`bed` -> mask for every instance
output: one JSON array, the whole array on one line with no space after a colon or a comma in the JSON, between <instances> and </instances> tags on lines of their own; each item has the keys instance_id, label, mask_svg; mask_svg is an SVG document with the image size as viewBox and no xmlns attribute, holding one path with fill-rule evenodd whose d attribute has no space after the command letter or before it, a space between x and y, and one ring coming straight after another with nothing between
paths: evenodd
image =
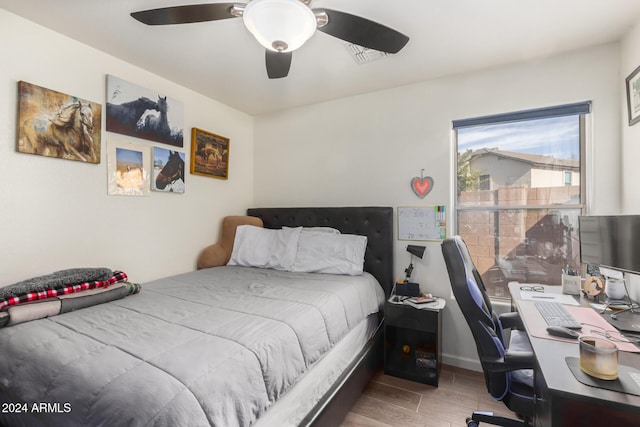
<instances>
[{"instance_id":1,"label":"bed","mask_svg":"<svg viewBox=\"0 0 640 427\"><path fill-rule=\"evenodd\" d=\"M67 313L0 329L0 405L0 425L223 425L335 425L340 422L379 365L382 356L381 309L392 284L392 207L350 207L346 208L277 208L249 209L248 215L261 219L265 229L325 227L367 237L363 275L348 276L262 269L233 265L208 268L143 284L139 294Z\"/></svg>"}]
</instances>

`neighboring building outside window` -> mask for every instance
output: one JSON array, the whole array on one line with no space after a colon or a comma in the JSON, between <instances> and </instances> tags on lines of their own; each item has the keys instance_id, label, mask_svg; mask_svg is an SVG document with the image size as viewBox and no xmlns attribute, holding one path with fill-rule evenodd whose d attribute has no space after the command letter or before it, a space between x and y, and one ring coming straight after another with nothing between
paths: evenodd
<instances>
[{"instance_id":1,"label":"neighboring building outside window","mask_svg":"<svg viewBox=\"0 0 640 427\"><path fill-rule=\"evenodd\" d=\"M484 174L479 176L479 190L490 190L491 188L490 174Z\"/></svg>"},{"instance_id":2,"label":"neighboring building outside window","mask_svg":"<svg viewBox=\"0 0 640 427\"><path fill-rule=\"evenodd\" d=\"M580 260L578 234L578 216L582 214L585 205L583 180L585 117L590 111L591 103L577 104L454 121L454 130L456 134L458 161L456 209L456 231L466 242L474 262L491 297L509 297L507 285L511 280L526 283L559 284L562 270L566 268L580 269Z\"/></svg>"}]
</instances>

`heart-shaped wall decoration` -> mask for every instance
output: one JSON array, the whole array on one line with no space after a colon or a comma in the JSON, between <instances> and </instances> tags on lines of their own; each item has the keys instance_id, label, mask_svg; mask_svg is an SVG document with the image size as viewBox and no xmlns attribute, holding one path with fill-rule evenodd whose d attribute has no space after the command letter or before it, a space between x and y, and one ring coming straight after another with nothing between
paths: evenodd
<instances>
[{"instance_id":1,"label":"heart-shaped wall decoration","mask_svg":"<svg viewBox=\"0 0 640 427\"><path fill-rule=\"evenodd\" d=\"M428 176L426 177L414 177L411 181L411 187L414 192L418 197L423 198L432 190L434 183L433 179Z\"/></svg>"}]
</instances>

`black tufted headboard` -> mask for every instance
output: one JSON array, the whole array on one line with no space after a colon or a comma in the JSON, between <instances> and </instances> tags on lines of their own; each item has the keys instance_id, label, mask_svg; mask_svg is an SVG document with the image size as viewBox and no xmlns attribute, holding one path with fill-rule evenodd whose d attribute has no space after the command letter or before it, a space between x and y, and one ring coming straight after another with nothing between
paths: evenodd
<instances>
[{"instance_id":1,"label":"black tufted headboard","mask_svg":"<svg viewBox=\"0 0 640 427\"><path fill-rule=\"evenodd\" d=\"M367 236L368 243L365 258L364 270L375 276L384 289L387 296L389 296L394 282L393 273L393 207L325 207L313 208L307 207L305 208L254 208L246 210L248 215L261 218L265 228L277 229L286 226L291 227L298 226L311 227L318 226L333 227L345 234L355 234Z\"/></svg>"}]
</instances>

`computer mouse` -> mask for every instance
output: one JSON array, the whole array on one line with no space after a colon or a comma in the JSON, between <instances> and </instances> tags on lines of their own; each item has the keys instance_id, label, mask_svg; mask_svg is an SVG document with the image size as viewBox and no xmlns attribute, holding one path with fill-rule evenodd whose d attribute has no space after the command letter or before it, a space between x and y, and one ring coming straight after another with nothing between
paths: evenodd
<instances>
[{"instance_id":1,"label":"computer mouse","mask_svg":"<svg viewBox=\"0 0 640 427\"><path fill-rule=\"evenodd\" d=\"M577 339L579 336L579 334L573 330L560 326L550 326L546 329L549 334L554 336L573 339Z\"/></svg>"}]
</instances>

